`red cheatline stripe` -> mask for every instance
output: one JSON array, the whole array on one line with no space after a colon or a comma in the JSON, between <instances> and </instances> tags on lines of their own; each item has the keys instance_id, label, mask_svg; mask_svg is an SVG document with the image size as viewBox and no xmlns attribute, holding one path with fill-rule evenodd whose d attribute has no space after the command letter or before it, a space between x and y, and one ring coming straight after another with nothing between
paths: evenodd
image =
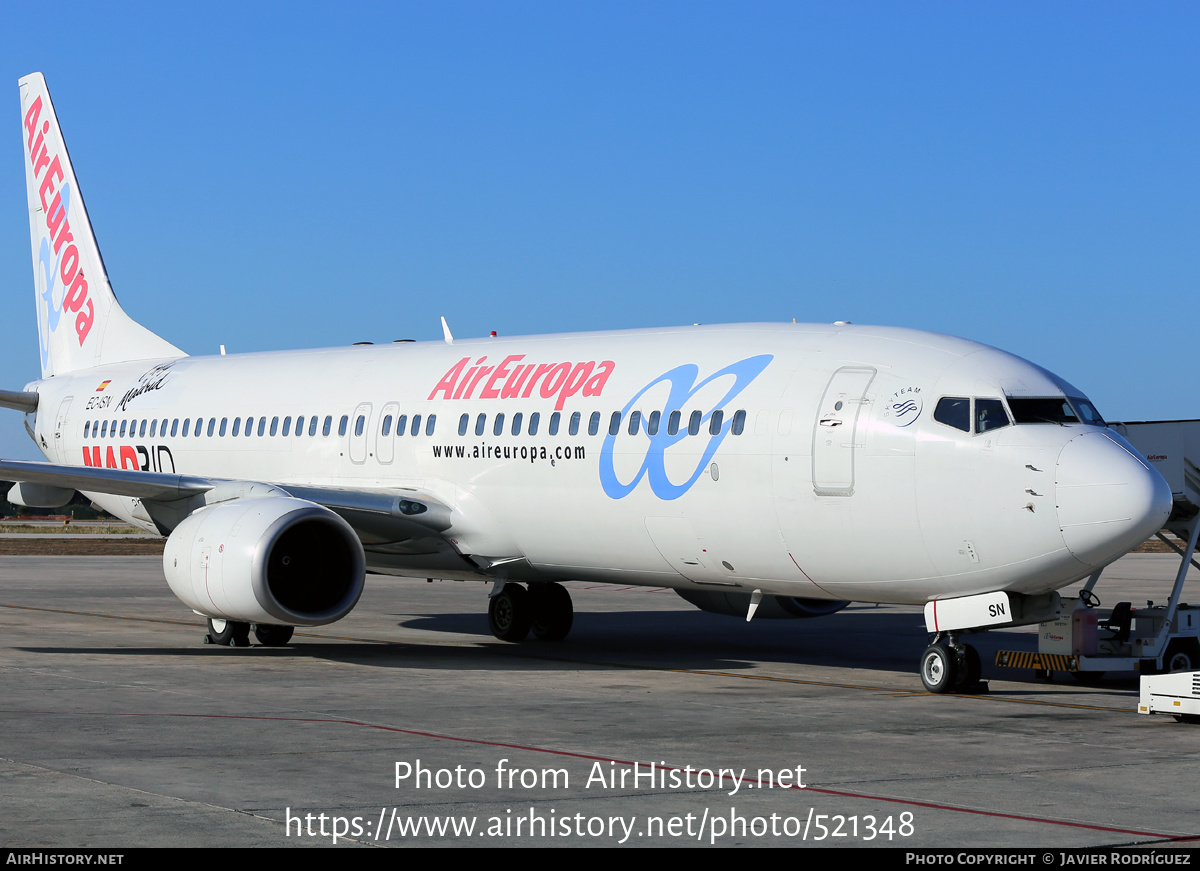
<instances>
[{"instance_id":1,"label":"red cheatline stripe","mask_svg":"<svg viewBox=\"0 0 1200 871\"><path fill-rule=\"evenodd\" d=\"M633 766L635 762L591 754L455 736L337 718L272 717L268 716L176 713L171 714L83 712L72 714L56 711L0 710L0 714L29 714L50 715L213 719L330 724L352 726L419 737L595 761L612 762L620 765ZM968 808L910 799L893 798L819 787L790 785L777 787L841 797L883 802L1002 819L1008 819L1049 825L1147 837L1173 842L1184 842L1200 839L1200 835L1176 836L1142 830L1121 828ZM673 771L685 771L681 766L658 765L658 770ZM744 778L743 782L755 783L761 787L763 781L752 778Z\"/></svg>"}]
</instances>

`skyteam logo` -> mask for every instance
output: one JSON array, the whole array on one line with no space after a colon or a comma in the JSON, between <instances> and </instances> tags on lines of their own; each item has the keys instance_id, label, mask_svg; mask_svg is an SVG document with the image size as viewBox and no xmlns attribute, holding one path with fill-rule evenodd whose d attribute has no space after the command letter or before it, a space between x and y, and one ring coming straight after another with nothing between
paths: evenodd
<instances>
[{"instance_id":1,"label":"skyteam logo","mask_svg":"<svg viewBox=\"0 0 1200 871\"><path fill-rule=\"evenodd\" d=\"M705 471L717 450L730 431L732 415L728 413L718 432L710 435L709 427L713 411L728 410L729 405L773 360L773 355L759 355L736 362L714 373L698 383L699 367L694 364L684 364L652 380L636 394L622 410L622 430L618 435L608 434L603 442L599 464L599 475L604 492L612 499L625 498L645 477L655 495L662 500L674 500L685 494ZM626 433L624 424L631 412L647 393L657 393L649 401L666 415L675 410L683 412L684 423L673 436L664 420L653 436L644 422L633 435ZM682 468L671 460L670 448L687 439L699 438L709 436L704 450L693 468L688 460ZM686 425L687 416L699 400L693 400L699 393L704 401L719 396L702 414L700 435L689 435ZM628 482L622 481L616 467L620 465L628 471L644 449L644 455L640 466ZM669 465L679 478L686 474L685 480L675 482L668 472ZM662 400L659 385L668 385L667 396ZM722 395L724 380L733 380Z\"/></svg>"},{"instance_id":2,"label":"skyteam logo","mask_svg":"<svg viewBox=\"0 0 1200 871\"><path fill-rule=\"evenodd\" d=\"M923 409L923 402L921 396L921 387L907 387L895 392L888 400L883 412L883 419L898 427L907 427L918 419Z\"/></svg>"}]
</instances>

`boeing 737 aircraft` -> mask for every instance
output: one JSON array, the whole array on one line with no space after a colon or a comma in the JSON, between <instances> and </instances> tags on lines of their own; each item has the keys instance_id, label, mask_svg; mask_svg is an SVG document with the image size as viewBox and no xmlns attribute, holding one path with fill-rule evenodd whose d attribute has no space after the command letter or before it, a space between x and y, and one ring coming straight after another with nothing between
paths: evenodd
<instances>
[{"instance_id":1,"label":"boeing 737 aircraft","mask_svg":"<svg viewBox=\"0 0 1200 871\"><path fill-rule=\"evenodd\" d=\"M43 77L34 73L19 82L42 376L19 391L0 392L0 405L24 411L27 430L50 463L0 461L0 478L17 481L8 498L27 506L63 506L77 489L113 515L167 537L163 567L173 593L209 621L209 639L227 643L287 644L295 627L331 624L356 607L368 572L491 582L490 628L502 640L562 639L572 625L567 579L669 587L700 608L744 617L807 617L834 613L848 601L923 604L933 638L919 665L927 689L943 693L979 680L979 656L962 638L970 632L1043 620L1060 608L1056 591L1121 556L1161 527L1171 510L1171 490L1136 451L1106 425L1081 390L1028 361L975 342L913 330L849 325L754 324L462 340L445 330L444 341L209 357L191 357L126 316L112 292Z\"/></svg>"}]
</instances>

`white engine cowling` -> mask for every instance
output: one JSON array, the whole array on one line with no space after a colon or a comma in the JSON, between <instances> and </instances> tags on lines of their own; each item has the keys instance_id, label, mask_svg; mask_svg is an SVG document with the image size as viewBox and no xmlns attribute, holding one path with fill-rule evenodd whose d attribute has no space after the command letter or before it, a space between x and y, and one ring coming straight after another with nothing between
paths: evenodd
<instances>
[{"instance_id":1,"label":"white engine cowling","mask_svg":"<svg viewBox=\"0 0 1200 871\"><path fill-rule=\"evenodd\" d=\"M322 625L336 621L351 611L363 591L366 564L361 542L347 522L331 510L311 502L283 496L234 500L202 508L184 519L169 536L164 553L164 573L173 592L187 605L205 616L243 622L294 625Z\"/></svg>"}]
</instances>

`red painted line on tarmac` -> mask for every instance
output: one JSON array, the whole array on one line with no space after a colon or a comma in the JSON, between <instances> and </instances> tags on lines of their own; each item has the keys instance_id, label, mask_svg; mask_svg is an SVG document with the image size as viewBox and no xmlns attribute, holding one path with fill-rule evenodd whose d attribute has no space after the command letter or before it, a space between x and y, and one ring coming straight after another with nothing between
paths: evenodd
<instances>
[{"instance_id":1,"label":"red painted line on tarmac","mask_svg":"<svg viewBox=\"0 0 1200 871\"><path fill-rule=\"evenodd\" d=\"M311 717L272 717L268 716L176 713L172 714L83 712L73 714L56 711L0 710L0 714L25 714L110 717L178 718L310 723L352 726L419 737L594 761L609 762L632 767L635 762L591 754L441 734L346 719ZM789 789L812 793L925 808L943 811L1080 829L1153 838L1175 843L1200 840L1200 835L1185 835L1179 836L1134 829L1130 829L969 808L911 799L893 798L821 787L789 785L771 788ZM684 772L685 768L658 764L657 770ZM763 781L744 777L742 783L754 783L763 789Z\"/></svg>"}]
</instances>

